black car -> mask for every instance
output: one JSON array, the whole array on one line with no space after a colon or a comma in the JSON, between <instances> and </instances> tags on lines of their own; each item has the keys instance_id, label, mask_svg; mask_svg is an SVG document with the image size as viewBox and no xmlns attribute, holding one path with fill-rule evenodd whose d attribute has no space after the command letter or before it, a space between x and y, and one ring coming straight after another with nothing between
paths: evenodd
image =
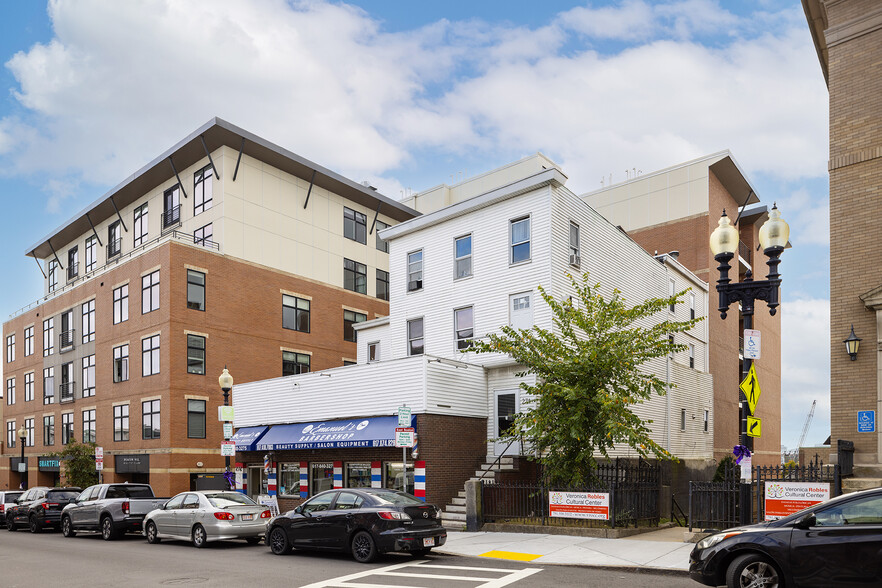
<instances>
[{"instance_id":1,"label":"black car","mask_svg":"<svg viewBox=\"0 0 882 588\"><path fill-rule=\"evenodd\" d=\"M846 494L778 520L726 530L701 540L690 554L690 575L694 580L710 586L726 585L730 588L762 587L767 588L785 587L790 588L857 586L882 586L882 487L861 492Z\"/></svg>"},{"instance_id":2,"label":"black car","mask_svg":"<svg viewBox=\"0 0 882 588\"><path fill-rule=\"evenodd\" d=\"M61 512L68 503L76 499L81 491L79 487L62 487L56 488L38 487L29 490L24 496L20 497L12 508L6 510L6 523L8 531L14 531L20 526L29 528L32 533L38 533L47 528L58 530L60 526Z\"/></svg>"},{"instance_id":3,"label":"black car","mask_svg":"<svg viewBox=\"0 0 882 588\"><path fill-rule=\"evenodd\" d=\"M358 562L371 562L381 553L393 551L405 551L417 556L425 555L430 549L445 544L447 534L441 524L441 511L436 506L422 502L413 495L397 490L374 488L328 490L318 494L293 510L273 518L267 523L266 542L275 555L287 554L293 548L299 548L350 552Z\"/></svg>"}]
</instances>

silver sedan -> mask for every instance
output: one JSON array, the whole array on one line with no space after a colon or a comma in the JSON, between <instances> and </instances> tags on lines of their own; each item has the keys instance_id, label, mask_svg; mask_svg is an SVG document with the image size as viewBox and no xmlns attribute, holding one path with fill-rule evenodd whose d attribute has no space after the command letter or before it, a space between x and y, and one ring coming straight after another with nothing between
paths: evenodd
<instances>
[{"instance_id":1,"label":"silver sedan","mask_svg":"<svg viewBox=\"0 0 882 588\"><path fill-rule=\"evenodd\" d=\"M173 497L161 508L149 512L143 522L143 532L149 543L154 544L164 539L173 539L191 541L196 548L204 547L208 542L235 539L244 539L250 544L258 544L265 531L265 525L271 515L270 510L259 504L249 497L238 492L217 490L219 491L192 491L180 493Z\"/></svg>"}]
</instances>

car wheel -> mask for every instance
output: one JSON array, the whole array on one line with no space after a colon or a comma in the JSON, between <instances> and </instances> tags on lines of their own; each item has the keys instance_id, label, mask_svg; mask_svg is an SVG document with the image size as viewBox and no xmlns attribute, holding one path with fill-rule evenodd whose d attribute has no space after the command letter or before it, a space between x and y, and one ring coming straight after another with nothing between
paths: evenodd
<instances>
[{"instance_id":1,"label":"car wheel","mask_svg":"<svg viewBox=\"0 0 882 588\"><path fill-rule=\"evenodd\" d=\"M42 532L42 528L35 516L31 515L29 518L29 528L30 532L34 534Z\"/></svg>"},{"instance_id":2,"label":"car wheel","mask_svg":"<svg viewBox=\"0 0 882 588\"><path fill-rule=\"evenodd\" d=\"M158 537L158 531L156 525L153 521L149 521L146 525L145 531L148 543L152 544L156 544L161 542L161 538Z\"/></svg>"},{"instance_id":3,"label":"car wheel","mask_svg":"<svg viewBox=\"0 0 882 588\"><path fill-rule=\"evenodd\" d=\"M61 529L63 537L75 537L76 533L73 528L71 520L69 516L62 517L61 525Z\"/></svg>"},{"instance_id":4,"label":"car wheel","mask_svg":"<svg viewBox=\"0 0 882 588\"><path fill-rule=\"evenodd\" d=\"M15 524L12 516L11 515L6 517L6 527L8 531L13 532L16 530Z\"/></svg>"},{"instance_id":5,"label":"car wheel","mask_svg":"<svg viewBox=\"0 0 882 588\"><path fill-rule=\"evenodd\" d=\"M430 551L430 549L418 549L416 550L412 550L410 551L411 555L415 558L422 558L426 556Z\"/></svg>"},{"instance_id":6,"label":"car wheel","mask_svg":"<svg viewBox=\"0 0 882 588\"><path fill-rule=\"evenodd\" d=\"M109 516L105 516L101 521L101 531L102 537L105 541L109 541L113 540L117 538L117 534L113 527L113 521Z\"/></svg>"},{"instance_id":7,"label":"car wheel","mask_svg":"<svg viewBox=\"0 0 882 588\"><path fill-rule=\"evenodd\" d=\"M783 585L776 567L766 558L757 554L746 554L734 559L727 570L727 588L750 588L754 587L771 588L777 588Z\"/></svg>"},{"instance_id":8,"label":"car wheel","mask_svg":"<svg viewBox=\"0 0 882 588\"><path fill-rule=\"evenodd\" d=\"M259 537L247 537L246 540L247 544L252 545L256 545L261 542L261 538Z\"/></svg>"},{"instance_id":9,"label":"car wheel","mask_svg":"<svg viewBox=\"0 0 882 588\"><path fill-rule=\"evenodd\" d=\"M194 546L198 548L202 548L206 546L207 542L207 535L205 529L201 525L197 524L193 529L192 534L192 542Z\"/></svg>"},{"instance_id":10,"label":"car wheel","mask_svg":"<svg viewBox=\"0 0 882 588\"><path fill-rule=\"evenodd\" d=\"M351 548L352 554L355 560L361 563L368 563L374 560L377 555L376 545L370 533L365 531L359 531L354 537L351 544Z\"/></svg>"},{"instance_id":11,"label":"car wheel","mask_svg":"<svg viewBox=\"0 0 882 588\"><path fill-rule=\"evenodd\" d=\"M273 554L278 555L283 555L289 553L291 546L286 531L280 527L274 527L270 533L267 542Z\"/></svg>"}]
</instances>

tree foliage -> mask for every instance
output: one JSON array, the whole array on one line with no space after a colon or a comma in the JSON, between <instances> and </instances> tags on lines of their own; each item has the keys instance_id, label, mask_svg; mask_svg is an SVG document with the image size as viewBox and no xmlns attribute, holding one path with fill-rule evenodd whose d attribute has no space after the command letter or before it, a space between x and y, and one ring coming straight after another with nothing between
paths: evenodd
<instances>
[{"instance_id":1,"label":"tree foliage","mask_svg":"<svg viewBox=\"0 0 882 588\"><path fill-rule=\"evenodd\" d=\"M554 328L515 329L507 326L474 345L480 353L499 352L507 354L526 368L519 376L535 374L537 385L521 384L521 388L528 393L525 409L515 417L514 425L503 438L523 436L524 441L530 444L550 481L561 484L584 485L593 482L597 455L607 456L615 446L630 445L640 456L674 460L672 455L650 438L650 421L643 421L631 411L631 407L650 398L654 394L665 395L666 380L646 371L645 364L649 361L687 348L668 339L671 334L689 330L701 319L669 321L668 306L680 302L686 291L669 298L651 298L629 308L617 289L608 301L600 293L600 284L590 284L586 273L580 282L569 276L578 296L558 302L540 286L540 293L552 311Z\"/></svg>"},{"instance_id":2,"label":"tree foliage","mask_svg":"<svg viewBox=\"0 0 882 588\"><path fill-rule=\"evenodd\" d=\"M94 442L80 443L71 437L70 442L59 452L50 455L59 459L61 469L66 485L85 488L97 483L98 477L95 465L95 450L97 446Z\"/></svg>"}]
</instances>

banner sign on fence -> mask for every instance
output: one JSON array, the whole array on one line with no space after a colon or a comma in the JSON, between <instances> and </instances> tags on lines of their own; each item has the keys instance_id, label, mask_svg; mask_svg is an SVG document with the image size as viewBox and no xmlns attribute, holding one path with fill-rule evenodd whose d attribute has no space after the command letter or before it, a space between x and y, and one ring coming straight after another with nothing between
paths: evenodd
<instances>
[{"instance_id":1,"label":"banner sign on fence","mask_svg":"<svg viewBox=\"0 0 882 588\"><path fill-rule=\"evenodd\" d=\"M818 503L828 500L830 496L830 484L825 482L799 482L777 481L765 481L765 520L776 520Z\"/></svg>"},{"instance_id":2,"label":"banner sign on fence","mask_svg":"<svg viewBox=\"0 0 882 588\"><path fill-rule=\"evenodd\" d=\"M609 493L562 492L553 491L549 493L549 513L551 517L580 518L586 519L609 520Z\"/></svg>"}]
</instances>

